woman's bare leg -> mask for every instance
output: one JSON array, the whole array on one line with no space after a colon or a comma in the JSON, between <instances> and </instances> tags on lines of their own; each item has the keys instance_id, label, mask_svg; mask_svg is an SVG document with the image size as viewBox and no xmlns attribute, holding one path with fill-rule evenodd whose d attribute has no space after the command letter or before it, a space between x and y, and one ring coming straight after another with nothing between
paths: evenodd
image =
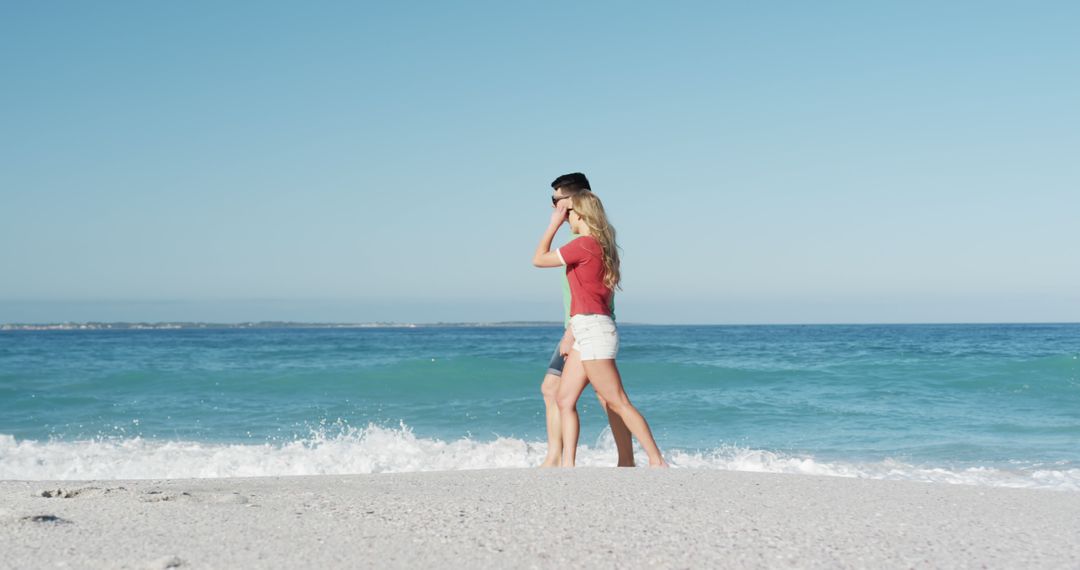
<instances>
[{"instance_id":1,"label":"woman's bare leg","mask_svg":"<svg viewBox=\"0 0 1080 570\"><path fill-rule=\"evenodd\" d=\"M541 391L544 399L548 442L547 455L541 467L558 467L561 460L562 441L559 411L556 399L561 378L553 374L546 374L541 385Z\"/></svg>"},{"instance_id":2,"label":"woman's bare leg","mask_svg":"<svg viewBox=\"0 0 1080 570\"><path fill-rule=\"evenodd\" d=\"M579 436L580 424L576 404L588 380L578 351L572 350L566 360L556 400L559 410L562 438L562 454L561 467L574 467L576 459L576 450Z\"/></svg>"},{"instance_id":3,"label":"woman's bare leg","mask_svg":"<svg viewBox=\"0 0 1080 570\"><path fill-rule=\"evenodd\" d=\"M621 417L630 431L638 440L649 457L650 466L667 467L654 439L648 424L644 418L631 403L623 387L617 367L613 358L604 360L589 360L582 363L587 376L597 393L607 401L609 410ZM560 413L564 410L560 396ZM566 439L564 430L564 449Z\"/></svg>"},{"instance_id":4,"label":"woman's bare leg","mask_svg":"<svg viewBox=\"0 0 1080 570\"><path fill-rule=\"evenodd\" d=\"M618 454L618 467L635 467L635 462L632 443L631 433L620 416L612 411L608 406L607 401L597 392L597 397L601 406L605 411L607 415L613 438L615 442Z\"/></svg>"}]
</instances>

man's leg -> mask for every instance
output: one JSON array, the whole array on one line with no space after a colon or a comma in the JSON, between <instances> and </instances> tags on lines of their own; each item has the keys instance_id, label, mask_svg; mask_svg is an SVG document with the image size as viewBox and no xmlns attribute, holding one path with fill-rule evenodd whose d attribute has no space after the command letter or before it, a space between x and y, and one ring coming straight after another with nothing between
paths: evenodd
<instances>
[{"instance_id":1,"label":"man's leg","mask_svg":"<svg viewBox=\"0 0 1080 570\"><path fill-rule=\"evenodd\" d=\"M561 354L559 345L556 345L549 362L548 368L541 385L541 390L545 405L546 424L548 440L547 455L541 467L558 467L561 462L562 441L561 432L561 420L557 403L557 396L561 383L561 377L565 364L565 360Z\"/></svg>"},{"instance_id":2,"label":"man's leg","mask_svg":"<svg viewBox=\"0 0 1080 570\"><path fill-rule=\"evenodd\" d=\"M554 374L549 370L542 381L541 390L545 405L548 447L546 457L541 467L556 467L560 465L562 445L560 416L556 398L561 381L561 377Z\"/></svg>"}]
</instances>

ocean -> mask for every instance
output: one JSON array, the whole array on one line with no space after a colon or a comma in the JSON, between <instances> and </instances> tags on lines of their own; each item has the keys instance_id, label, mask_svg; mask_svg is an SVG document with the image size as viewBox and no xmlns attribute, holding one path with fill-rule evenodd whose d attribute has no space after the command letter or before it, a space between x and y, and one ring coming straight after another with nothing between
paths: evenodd
<instances>
[{"instance_id":1,"label":"ocean","mask_svg":"<svg viewBox=\"0 0 1080 570\"><path fill-rule=\"evenodd\" d=\"M370 473L536 466L547 449L540 381L561 329L556 326L423 326L419 327L36 331L0 331L0 479L128 479ZM629 397L650 422L660 448L673 467L759 471L1080 491L1080 324L981 325L621 326L619 365ZM581 399L582 429L579 465L614 466L616 456L606 420L590 387Z\"/></svg>"}]
</instances>

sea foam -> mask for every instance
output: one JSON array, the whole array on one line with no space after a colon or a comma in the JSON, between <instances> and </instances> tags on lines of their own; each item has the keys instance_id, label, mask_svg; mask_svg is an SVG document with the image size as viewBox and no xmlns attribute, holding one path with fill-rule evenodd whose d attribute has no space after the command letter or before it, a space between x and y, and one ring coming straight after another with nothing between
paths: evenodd
<instances>
[{"instance_id":1,"label":"sea foam","mask_svg":"<svg viewBox=\"0 0 1080 570\"><path fill-rule=\"evenodd\" d=\"M307 437L286 442L248 444L105 437L78 441L18 441L11 435L0 434L0 480L51 480L213 478L304 475L332 475L532 467L540 464L546 455L546 443L506 437L484 442L465 438L452 441L418 437L404 424L397 428L376 426L314 431ZM1080 491L1080 470L1062 465L1012 465L1007 468L993 467L950 468L914 465L891 459L868 463L820 461L814 458L724 445L708 451L668 450L665 457L673 467L829 476ZM616 457L610 432L605 431L592 446L579 446L578 466L613 466ZM647 465L645 454L636 448L637 464Z\"/></svg>"}]
</instances>

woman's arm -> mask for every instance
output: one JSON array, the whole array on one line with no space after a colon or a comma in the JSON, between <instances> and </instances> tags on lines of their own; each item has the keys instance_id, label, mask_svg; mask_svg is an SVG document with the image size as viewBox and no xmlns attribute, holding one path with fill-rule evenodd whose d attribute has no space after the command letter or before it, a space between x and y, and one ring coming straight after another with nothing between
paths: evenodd
<instances>
[{"instance_id":1,"label":"woman's arm","mask_svg":"<svg viewBox=\"0 0 1080 570\"><path fill-rule=\"evenodd\" d=\"M560 226L565 222L568 209L564 206L558 206L551 217L551 220L536 249L533 260L533 265L537 267L558 267L563 265L562 261L557 252L550 252L551 244Z\"/></svg>"},{"instance_id":2,"label":"woman's arm","mask_svg":"<svg viewBox=\"0 0 1080 570\"><path fill-rule=\"evenodd\" d=\"M559 349L560 353L564 358L569 355L575 341L575 338L571 327L567 326L565 330L563 338L560 342Z\"/></svg>"}]
</instances>

